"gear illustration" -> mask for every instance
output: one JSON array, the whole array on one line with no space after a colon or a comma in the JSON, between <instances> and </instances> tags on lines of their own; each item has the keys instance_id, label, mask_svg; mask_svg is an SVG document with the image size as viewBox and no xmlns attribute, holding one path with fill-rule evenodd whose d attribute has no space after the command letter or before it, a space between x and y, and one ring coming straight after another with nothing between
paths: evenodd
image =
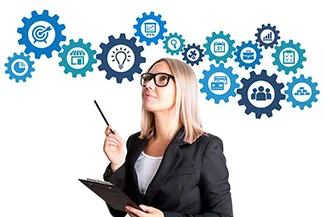
<instances>
[{"instance_id":1,"label":"gear illustration","mask_svg":"<svg viewBox=\"0 0 325 217\"><path fill-rule=\"evenodd\" d=\"M22 51L20 54L14 53L13 57L8 57L8 61L5 65L7 69L4 73L9 74L9 79L15 79L17 83L20 81L26 82L26 79L32 77L31 73L35 71L34 67L33 69L34 61L30 61L30 55L25 55Z\"/></svg>"},{"instance_id":2,"label":"gear illustration","mask_svg":"<svg viewBox=\"0 0 325 217\"><path fill-rule=\"evenodd\" d=\"M264 57L261 55L262 49L258 48L258 46L255 42L253 45L252 41L248 41L248 43L242 42L242 45L236 47L237 49L234 54L236 55L235 61L239 63L239 67L245 67L246 71L250 67L254 70L256 65L260 65L260 59L261 59ZM244 49L247 49L245 48L250 48L254 50L256 55L256 56L252 62L250 63L245 62L242 58L241 54ZM249 52L248 56L249 55L254 54L251 50L247 50L244 52ZM247 57L250 58L252 57Z\"/></svg>"},{"instance_id":3,"label":"gear illustration","mask_svg":"<svg viewBox=\"0 0 325 217\"><path fill-rule=\"evenodd\" d=\"M270 47L271 48L273 48L274 45L278 44L278 40L280 39L279 33L280 33L277 29L276 31L276 26L271 26L271 24L268 24L266 27L263 23L262 27L257 29L258 32L254 35L257 37L256 42L259 43L259 46L262 47L264 46L266 49ZM264 30L268 30L272 31L274 36L272 40L272 37L267 37L267 38L263 40L262 35L263 31L266 31ZM264 40L271 40L271 42L269 43L265 43Z\"/></svg>"},{"instance_id":4,"label":"gear illustration","mask_svg":"<svg viewBox=\"0 0 325 217\"><path fill-rule=\"evenodd\" d=\"M217 105L222 99L226 104L229 100L229 97L232 96L234 97L236 95L235 90L235 89L239 87L239 84L235 81L238 77L238 75L232 73L233 67L225 68L223 63L219 63L221 64L217 67L211 63L209 71L205 70L203 72L204 78L200 79L199 81L203 86L200 90L201 94L205 92L207 95L205 99L210 100L212 97ZM218 94L213 93L209 87L209 80L212 75L216 73L221 73L219 72L226 74L226 75L229 79L230 85L230 87L226 93L218 95Z\"/></svg>"},{"instance_id":5,"label":"gear illustration","mask_svg":"<svg viewBox=\"0 0 325 217\"><path fill-rule=\"evenodd\" d=\"M183 60L185 60L187 64L191 64L193 66L194 64L199 65L199 63L203 61L204 54L204 50L200 48L200 45L195 45L195 43L191 44L193 45L188 44L187 47L185 47L182 54L183 56ZM197 56L198 54L198 58Z\"/></svg>"},{"instance_id":6,"label":"gear illustration","mask_svg":"<svg viewBox=\"0 0 325 217\"><path fill-rule=\"evenodd\" d=\"M61 59L61 63L60 61L59 65L64 67L64 73L72 73L72 77L76 78L78 74L82 76L82 77L86 76L86 72L88 71L92 72L93 70L92 65L96 63L97 61L94 57L95 53L96 55L96 50L91 50L91 43L84 44L83 39L79 39L76 43L72 38L69 42L71 44L67 45L62 45L63 51L58 54L58 55ZM84 55L88 55L88 61L84 65L82 68L75 68L71 66L68 62L68 59L70 51L74 49L76 49L75 52L82 52L82 58ZM80 50L80 48L84 50L84 51ZM85 50L86 54L83 53Z\"/></svg>"},{"instance_id":7,"label":"gear illustration","mask_svg":"<svg viewBox=\"0 0 325 217\"><path fill-rule=\"evenodd\" d=\"M29 20L25 16L22 20L24 24L23 28L18 28L17 32L21 34L21 38L18 42L21 46L23 43L26 47L25 51L28 55L32 51L35 55L35 59L40 59L41 55L45 54L47 58L51 58L53 50L58 51L62 50L59 43L66 40L66 36L62 35L62 30L66 29L64 24L58 24L59 15L55 15L51 17L49 17L48 10L44 10L42 14L37 14L36 10L31 12L32 16ZM34 42L38 41L47 43L46 40L48 33L47 31L52 30L51 26L45 29L45 27L41 25L36 27L32 30L35 41L31 42L28 36L29 30L34 23L39 21L44 21L50 24L54 29L55 33L55 37L53 42L48 46L43 48L35 47Z\"/></svg>"},{"instance_id":8,"label":"gear illustration","mask_svg":"<svg viewBox=\"0 0 325 217\"><path fill-rule=\"evenodd\" d=\"M292 107L294 108L297 106L299 106L302 111L306 106L310 108L312 107L312 102L317 102L318 100L315 96L321 92L318 90L316 90L317 82L313 83L311 77L308 77L307 79L302 75L301 74L299 78L293 77L293 79L291 83L289 82L287 83L288 89L284 91L287 96L288 96L286 100L289 102L292 102ZM311 93L307 93L309 94L309 98L308 100L303 102L301 101L296 100L293 93L293 88L300 83L304 83L308 85L311 89Z\"/></svg>"},{"instance_id":9,"label":"gear illustration","mask_svg":"<svg viewBox=\"0 0 325 217\"><path fill-rule=\"evenodd\" d=\"M171 32L169 35L170 36L166 36L164 42L163 40L164 46L163 48L167 51L166 52L171 54L172 55L176 54L176 55L180 53L183 49L185 45L184 43L185 41L182 37L182 35L178 35L177 33L172 34ZM175 50L170 48L170 46L168 44L170 40L171 45L175 47ZM180 44L178 48L176 50L176 45L178 42L179 41ZM174 39L175 43L172 43ZM178 41L176 39L177 37Z\"/></svg>"},{"instance_id":10,"label":"gear illustration","mask_svg":"<svg viewBox=\"0 0 325 217\"><path fill-rule=\"evenodd\" d=\"M126 39L125 34L121 33L119 38L115 40L114 36L109 36L108 38L109 42L107 44L101 43L100 46L101 50L102 48L102 53L96 55L96 58L101 61L101 65L99 65L98 69L102 71L103 70L107 71L106 79L110 79L113 77L115 77L118 83L121 83L124 78L126 78L130 81L134 80L133 79L133 74L136 73L140 74L142 71L141 67L140 69L140 64L145 62L146 60L147 59L141 56L141 52L144 50L142 45L138 47L135 43L136 43L136 39L137 38L133 37L130 39ZM115 71L109 64L107 58L109 52L115 45L124 45L130 48L134 53L134 62L131 68L123 73Z\"/></svg>"},{"instance_id":11,"label":"gear illustration","mask_svg":"<svg viewBox=\"0 0 325 217\"><path fill-rule=\"evenodd\" d=\"M305 49L301 49L300 47L300 43L295 44L294 45L293 40L289 40L289 42L287 43L283 41L282 41L280 46L275 46L276 52L272 54L273 59L274 57L273 65L274 65L278 66L278 70L280 73L283 69L287 75L291 72L296 73L298 68L303 68L303 62L306 61L306 57L304 57ZM280 59L281 59L280 54L286 51L283 50L288 49L288 48L291 49L295 50L298 54L298 60L297 61L294 65L290 66L286 66L282 63ZM293 58L293 60L294 62L297 58ZM282 56L284 57L284 53Z\"/></svg>"},{"instance_id":12,"label":"gear illustration","mask_svg":"<svg viewBox=\"0 0 325 217\"><path fill-rule=\"evenodd\" d=\"M156 17L154 13L155 12L150 12L150 14L149 15L145 13L142 14L142 18L136 18L137 22L138 23L133 26L136 31L134 35L139 37L139 41L141 42L145 41L147 45L150 45L151 43L158 44L158 41L164 39L164 35L163 34L167 32L167 29L163 26L165 26L166 22L161 20L161 16L159 13ZM159 27L159 31L158 34L151 38L146 36L151 34L153 35L156 31L157 30L156 25L157 23ZM145 29L146 35L144 35L142 31L142 27L143 23L145 25ZM145 23L148 20L155 21L156 23L151 22Z\"/></svg>"},{"instance_id":13,"label":"gear illustration","mask_svg":"<svg viewBox=\"0 0 325 217\"><path fill-rule=\"evenodd\" d=\"M246 108L245 112L248 116L251 112L255 113L256 119L260 119L262 114L266 114L268 117L272 117L272 112L274 109L279 110L282 108L280 104L280 100L284 100L285 99L285 95L281 93L282 88L284 87L283 83L278 83L276 82L277 76L276 74L272 74L272 76L268 76L266 70L261 70L261 74L257 75L254 71L250 72L250 78L248 79L242 78L241 81L243 85L243 87L239 89L237 89L237 93L241 95L241 99L238 102L239 105L243 105L247 107ZM250 101L248 97L248 91L250 86L257 81L264 81L268 83L273 87L274 91L274 97L272 103L267 106L268 107L261 108L254 106Z\"/></svg>"},{"instance_id":14,"label":"gear illustration","mask_svg":"<svg viewBox=\"0 0 325 217\"><path fill-rule=\"evenodd\" d=\"M220 31L218 35L217 33L213 32L211 37L206 37L207 42L203 45L205 48L206 49L205 54L209 56L209 59L210 61L215 60L217 64L221 62L222 60L225 64L226 63L228 58L232 58L233 56L232 52L236 50L235 49L234 45L235 41L230 39L230 34L224 35L223 31ZM228 49L228 51L222 56L217 56L213 53L211 49L211 45L216 39L223 40L227 43Z\"/></svg>"}]
</instances>

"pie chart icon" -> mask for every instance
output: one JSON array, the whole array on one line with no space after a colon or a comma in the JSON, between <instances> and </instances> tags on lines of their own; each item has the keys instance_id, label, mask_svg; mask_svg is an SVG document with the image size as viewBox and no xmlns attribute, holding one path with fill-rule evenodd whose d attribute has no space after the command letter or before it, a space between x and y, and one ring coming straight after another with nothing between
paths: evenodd
<instances>
[{"instance_id":1,"label":"pie chart icon","mask_svg":"<svg viewBox=\"0 0 325 217\"><path fill-rule=\"evenodd\" d=\"M21 60L17 60L14 64L13 66L14 72L18 74L22 74L26 72L28 67L26 63L24 62L26 61Z\"/></svg>"}]
</instances>

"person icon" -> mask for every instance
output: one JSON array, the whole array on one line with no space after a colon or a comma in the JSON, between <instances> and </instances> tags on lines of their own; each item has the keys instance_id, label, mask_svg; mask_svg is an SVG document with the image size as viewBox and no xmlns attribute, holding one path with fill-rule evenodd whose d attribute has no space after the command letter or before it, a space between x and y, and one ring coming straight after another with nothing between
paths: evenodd
<instances>
[{"instance_id":1,"label":"person icon","mask_svg":"<svg viewBox=\"0 0 325 217\"><path fill-rule=\"evenodd\" d=\"M256 100L261 101L265 101L266 99L266 94L264 92L264 87L263 86L259 86L258 89L259 92L256 94Z\"/></svg>"},{"instance_id":2,"label":"person icon","mask_svg":"<svg viewBox=\"0 0 325 217\"><path fill-rule=\"evenodd\" d=\"M266 90L266 98L267 100L271 100L272 98L272 94L271 96L270 89L268 88L266 88L265 92Z\"/></svg>"},{"instance_id":3,"label":"person icon","mask_svg":"<svg viewBox=\"0 0 325 217\"><path fill-rule=\"evenodd\" d=\"M256 94L257 90L255 87L252 91L254 92L251 94L251 99L254 100L256 99Z\"/></svg>"}]
</instances>

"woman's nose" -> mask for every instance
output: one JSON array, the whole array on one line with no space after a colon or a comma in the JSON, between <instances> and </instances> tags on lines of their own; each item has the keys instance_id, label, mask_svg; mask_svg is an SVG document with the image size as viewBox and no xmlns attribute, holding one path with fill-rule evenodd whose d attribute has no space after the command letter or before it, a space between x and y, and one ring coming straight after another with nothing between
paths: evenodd
<instances>
[{"instance_id":1,"label":"woman's nose","mask_svg":"<svg viewBox=\"0 0 325 217\"><path fill-rule=\"evenodd\" d=\"M145 88L152 89L153 90L155 86L154 82L154 78L151 79L147 82L145 86L147 87Z\"/></svg>"}]
</instances>

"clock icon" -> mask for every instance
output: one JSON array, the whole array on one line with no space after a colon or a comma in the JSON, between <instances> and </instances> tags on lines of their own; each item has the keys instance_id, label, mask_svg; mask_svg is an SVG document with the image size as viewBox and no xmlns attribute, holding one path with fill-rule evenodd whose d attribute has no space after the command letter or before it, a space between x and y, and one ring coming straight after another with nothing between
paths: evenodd
<instances>
[{"instance_id":1,"label":"clock icon","mask_svg":"<svg viewBox=\"0 0 325 217\"><path fill-rule=\"evenodd\" d=\"M26 73L28 69L28 65L27 64L24 60L20 59L18 59L14 61L12 65L12 69L13 73L19 76L21 76Z\"/></svg>"}]
</instances>

